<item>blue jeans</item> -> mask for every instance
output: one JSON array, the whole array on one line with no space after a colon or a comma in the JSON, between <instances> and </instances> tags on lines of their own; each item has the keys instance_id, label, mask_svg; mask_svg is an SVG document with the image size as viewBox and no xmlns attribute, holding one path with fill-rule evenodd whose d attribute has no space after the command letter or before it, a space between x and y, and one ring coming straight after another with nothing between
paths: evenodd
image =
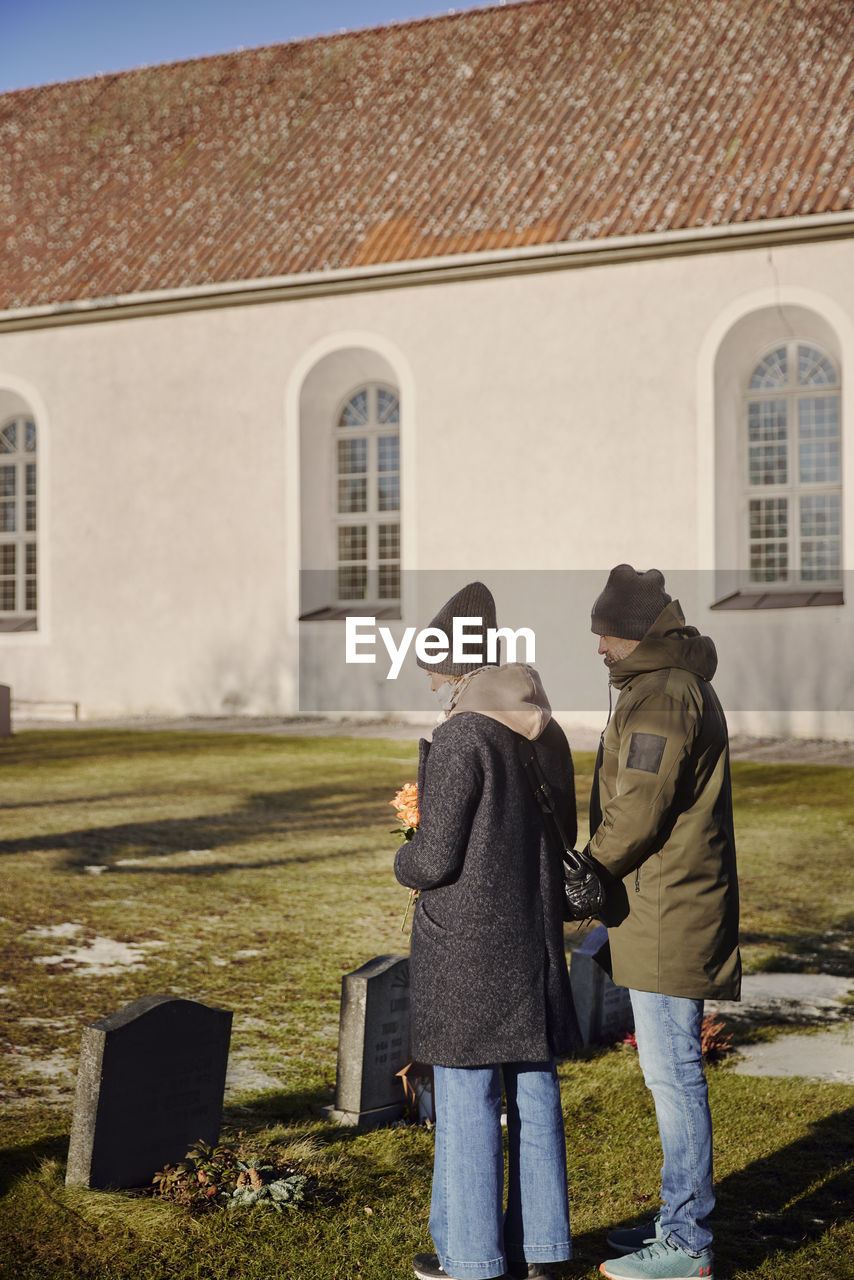
<instances>
[{"instance_id":1,"label":"blue jeans","mask_svg":"<svg viewBox=\"0 0 854 1280\"><path fill-rule=\"evenodd\" d=\"M460 1280L484 1280L504 1274L508 1258L512 1263L560 1261L571 1258L564 1123L554 1062L505 1064L478 1068L433 1067L436 1126L430 1229L439 1260L447 1274ZM507 1103L509 1174L507 1210L503 1211L504 1167L501 1113L502 1073Z\"/></svg>"},{"instance_id":2,"label":"blue jeans","mask_svg":"<svg viewBox=\"0 0 854 1280\"><path fill-rule=\"evenodd\" d=\"M661 1197L661 1229L686 1251L696 1255L709 1247L713 1238L706 1221L714 1206L712 1139L712 1127L701 1045L703 1001L630 989L640 1063L646 1084L653 1096L663 1154Z\"/></svg>"}]
</instances>

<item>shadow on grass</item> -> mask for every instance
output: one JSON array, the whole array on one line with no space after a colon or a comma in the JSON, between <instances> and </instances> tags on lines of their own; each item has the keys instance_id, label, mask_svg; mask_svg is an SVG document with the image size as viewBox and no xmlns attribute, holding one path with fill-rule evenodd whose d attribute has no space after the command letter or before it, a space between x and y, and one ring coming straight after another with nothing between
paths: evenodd
<instances>
[{"instance_id":1,"label":"shadow on grass","mask_svg":"<svg viewBox=\"0 0 854 1280\"><path fill-rule=\"evenodd\" d=\"M835 921L835 927L810 933L785 933L778 931L747 930L742 932L740 939L742 946L775 947L774 954L765 958L760 971L800 973L818 972L839 976L854 976L854 918L848 916Z\"/></svg>"},{"instance_id":2,"label":"shadow on grass","mask_svg":"<svg viewBox=\"0 0 854 1280\"><path fill-rule=\"evenodd\" d=\"M715 1233L715 1276L723 1280L761 1265L773 1253L793 1254L820 1239L830 1226L848 1222L854 1197L854 1167L850 1161L854 1145L854 1107L827 1117L814 1125L807 1136L737 1170L716 1184L717 1204L712 1222ZM648 1218L627 1220L614 1226L634 1226Z\"/></svg>"},{"instance_id":3,"label":"shadow on grass","mask_svg":"<svg viewBox=\"0 0 854 1280\"><path fill-rule=\"evenodd\" d=\"M345 834L376 822L387 796L387 788L366 789L362 786L326 780L314 786L249 795L243 807L223 813L189 818L166 818L148 822L130 822L101 827L85 827L57 833L44 833L0 841L0 855L55 850L68 854L61 867L71 870L101 862L117 872L163 871L211 874L231 867L266 866L352 855L352 851L300 855L271 861L213 864L190 868L158 867L157 857L196 850L210 850L250 844L258 841L295 839L316 833L322 836ZM151 866L121 867L111 861L119 855L153 859Z\"/></svg>"},{"instance_id":4,"label":"shadow on grass","mask_svg":"<svg viewBox=\"0 0 854 1280\"><path fill-rule=\"evenodd\" d=\"M46 1159L65 1160L68 1154L69 1134L65 1133L47 1137L30 1143L0 1149L0 1196L5 1195L19 1178L36 1168Z\"/></svg>"}]
</instances>

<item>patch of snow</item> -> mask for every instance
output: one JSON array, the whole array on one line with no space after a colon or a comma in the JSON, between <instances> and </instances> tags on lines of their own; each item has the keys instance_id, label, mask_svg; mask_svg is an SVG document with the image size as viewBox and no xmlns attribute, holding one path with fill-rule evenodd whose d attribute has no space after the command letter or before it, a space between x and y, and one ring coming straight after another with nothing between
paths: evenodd
<instances>
[{"instance_id":1,"label":"patch of snow","mask_svg":"<svg viewBox=\"0 0 854 1280\"><path fill-rule=\"evenodd\" d=\"M75 937L82 929L81 924L67 922L61 924L46 926L35 926L26 931L21 937L25 938L42 938L59 939Z\"/></svg>"},{"instance_id":2,"label":"patch of snow","mask_svg":"<svg viewBox=\"0 0 854 1280\"><path fill-rule=\"evenodd\" d=\"M105 974L118 969L139 969L147 958L146 952L151 948L167 945L163 942L157 941L134 944L130 944L103 937L96 937L82 946L68 948L65 952L55 955L34 957L34 962L43 965L66 966L78 966L93 974Z\"/></svg>"}]
</instances>

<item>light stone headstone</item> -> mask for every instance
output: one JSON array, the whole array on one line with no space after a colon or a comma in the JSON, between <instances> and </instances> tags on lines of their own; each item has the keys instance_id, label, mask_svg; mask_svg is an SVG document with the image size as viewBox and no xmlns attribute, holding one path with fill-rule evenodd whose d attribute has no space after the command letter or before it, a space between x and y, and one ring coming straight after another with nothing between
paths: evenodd
<instances>
[{"instance_id":1,"label":"light stone headstone","mask_svg":"<svg viewBox=\"0 0 854 1280\"><path fill-rule=\"evenodd\" d=\"M167 995L155 995L142 998L83 1030L66 1182L101 1189L149 1185L155 1172L184 1158L189 1147L199 1139L213 1146L218 1141L232 1019L232 1012Z\"/></svg>"},{"instance_id":2,"label":"light stone headstone","mask_svg":"<svg viewBox=\"0 0 854 1280\"><path fill-rule=\"evenodd\" d=\"M335 1108L326 1108L325 1114L343 1124L371 1127L391 1122L403 1116L407 1107L402 1083L397 1074L409 1062L410 995L408 955L385 955L376 957L343 978L340 1020Z\"/></svg>"},{"instance_id":3,"label":"light stone headstone","mask_svg":"<svg viewBox=\"0 0 854 1280\"><path fill-rule=\"evenodd\" d=\"M571 953L570 975L573 998L584 1044L609 1044L621 1039L634 1028L633 1015L628 989L614 985L610 975L610 950L607 927L599 926L589 934L582 945Z\"/></svg>"},{"instance_id":4,"label":"light stone headstone","mask_svg":"<svg viewBox=\"0 0 854 1280\"><path fill-rule=\"evenodd\" d=\"M11 724L11 689L9 685L0 684L0 738L11 736L12 731Z\"/></svg>"}]
</instances>

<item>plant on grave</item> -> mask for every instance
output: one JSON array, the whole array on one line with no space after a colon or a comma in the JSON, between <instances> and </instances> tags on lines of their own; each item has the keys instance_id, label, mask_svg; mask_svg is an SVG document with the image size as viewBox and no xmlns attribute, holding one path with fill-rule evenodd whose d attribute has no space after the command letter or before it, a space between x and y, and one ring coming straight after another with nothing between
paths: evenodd
<instances>
[{"instance_id":1,"label":"plant on grave","mask_svg":"<svg viewBox=\"0 0 854 1280\"><path fill-rule=\"evenodd\" d=\"M243 1208L258 1206L280 1212L286 1207L296 1207L307 1199L312 1180L291 1165L281 1167L262 1163L254 1156L240 1157L243 1153L224 1145L213 1147L199 1140L188 1151L183 1161L166 1167L153 1176L154 1193L196 1211L214 1207Z\"/></svg>"}]
</instances>

